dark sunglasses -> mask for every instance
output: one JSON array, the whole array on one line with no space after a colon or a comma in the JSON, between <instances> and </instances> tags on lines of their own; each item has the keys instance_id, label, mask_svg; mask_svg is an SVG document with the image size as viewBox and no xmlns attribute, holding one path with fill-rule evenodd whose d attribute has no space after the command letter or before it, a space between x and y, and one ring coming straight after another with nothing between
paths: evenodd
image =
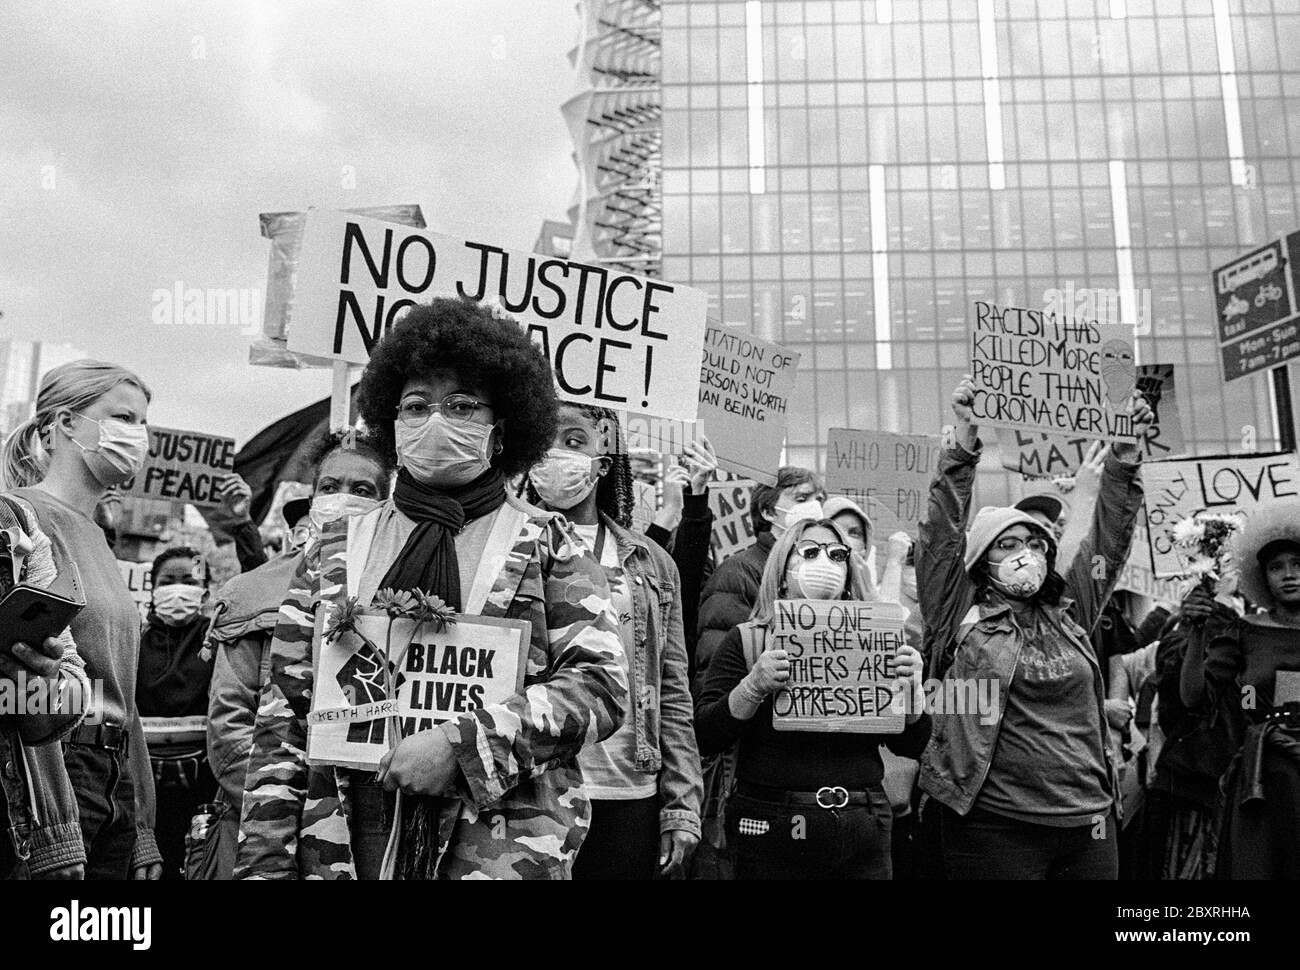
<instances>
[{"instance_id":1,"label":"dark sunglasses","mask_svg":"<svg viewBox=\"0 0 1300 970\"><path fill-rule=\"evenodd\" d=\"M851 549L845 544L836 542L826 543L819 543L813 540L807 539L798 541L794 546L795 554L806 560L815 560L823 550L830 561L837 563L845 563L850 559Z\"/></svg>"}]
</instances>

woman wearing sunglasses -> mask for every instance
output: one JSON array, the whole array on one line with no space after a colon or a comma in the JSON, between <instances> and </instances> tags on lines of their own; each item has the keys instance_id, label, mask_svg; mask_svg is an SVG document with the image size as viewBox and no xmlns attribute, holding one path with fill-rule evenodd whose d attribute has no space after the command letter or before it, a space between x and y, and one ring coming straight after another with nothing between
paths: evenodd
<instances>
[{"instance_id":1,"label":"woman wearing sunglasses","mask_svg":"<svg viewBox=\"0 0 1300 970\"><path fill-rule=\"evenodd\" d=\"M717 754L738 743L735 787L726 804L726 829L738 879L889 879L892 812L882 785L881 743L903 757L918 758L929 737L929 719L919 702L922 665L920 654L910 646L900 647L894 668L910 700L904 733L892 735L779 731L773 727L773 697L790 679L790 659L785 650L768 649L768 632L773 622L775 601L782 599L875 600L879 597L840 527L828 519L798 521L776 541L765 567L750 621L729 631L708 668L695 711L697 737L702 755Z\"/></svg>"},{"instance_id":2,"label":"woman wearing sunglasses","mask_svg":"<svg viewBox=\"0 0 1300 970\"><path fill-rule=\"evenodd\" d=\"M1116 444L1107 458L1091 527L1064 575L1056 574L1057 541L1044 525L1020 509L987 507L978 512L968 534L964 532L981 445L971 418L975 389L968 375L954 391L955 441L941 456L917 550L917 585L930 653L930 676L945 682L935 697L979 697L975 711L959 704L933 711L934 733L922 759L920 788L943 806L941 825L945 867L951 879L1117 879L1117 774L1109 751L1102 672L1088 635L1100 617L1128 555L1142 494L1138 449L1131 443ZM1133 428L1140 440L1151 421L1151 411L1139 394L1132 405Z\"/></svg>"}]
</instances>

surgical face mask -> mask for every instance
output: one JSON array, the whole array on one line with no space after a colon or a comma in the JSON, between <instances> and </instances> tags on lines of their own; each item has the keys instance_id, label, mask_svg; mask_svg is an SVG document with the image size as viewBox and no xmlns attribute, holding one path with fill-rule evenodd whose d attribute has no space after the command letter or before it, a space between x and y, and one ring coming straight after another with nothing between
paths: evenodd
<instances>
[{"instance_id":1,"label":"surgical face mask","mask_svg":"<svg viewBox=\"0 0 1300 970\"><path fill-rule=\"evenodd\" d=\"M400 463L419 482L437 488L452 488L467 484L490 469L489 443L493 426L472 423L458 424L450 422L439 413L434 413L419 427L412 428L398 421L395 428L396 447Z\"/></svg>"},{"instance_id":2,"label":"surgical face mask","mask_svg":"<svg viewBox=\"0 0 1300 970\"><path fill-rule=\"evenodd\" d=\"M787 567L786 584L788 592L802 598L813 599L837 599L843 592L847 581L848 567L846 563L834 563L823 553L814 560L797 559Z\"/></svg>"},{"instance_id":3,"label":"surgical face mask","mask_svg":"<svg viewBox=\"0 0 1300 970\"><path fill-rule=\"evenodd\" d=\"M774 510L777 514L772 523L772 532L774 537L778 538L793 525L800 521L808 519L823 519L823 511L822 504L819 500L812 498L786 506L776 505Z\"/></svg>"},{"instance_id":4,"label":"surgical face mask","mask_svg":"<svg viewBox=\"0 0 1300 970\"><path fill-rule=\"evenodd\" d=\"M341 493L323 494L313 497L309 512L310 521L318 532L323 528L325 524L346 516L365 514L378 506L380 501L373 498L340 492Z\"/></svg>"},{"instance_id":5,"label":"surgical face mask","mask_svg":"<svg viewBox=\"0 0 1300 970\"><path fill-rule=\"evenodd\" d=\"M179 626L193 619L198 613L206 593L203 587L194 585L177 583L164 585L154 588L153 593L154 612L168 625Z\"/></svg>"},{"instance_id":6,"label":"surgical face mask","mask_svg":"<svg viewBox=\"0 0 1300 970\"><path fill-rule=\"evenodd\" d=\"M87 448L68 433L68 438L82 450L85 463L97 481L105 487L115 486L131 479L143 468L148 454L149 438L147 426L109 418L97 420L74 411L77 417L97 424L99 432L97 448Z\"/></svg>"},{"instance_id":7,"label":"surgical face mask","mask_svg":"<svg viewBox=\"0 0 1300 970\"><path fill-rule=\"evenodd\" d=\"M1028 549L1024 549L997 563L990 562L990 579L995 588L1007 595L1019 598L1027 598L1038 592L1047 578L1048 570L1047 558L1041 553Z\"/></svg>"},{"instance_id":8,"label":"surgical face mask","mask_svg":"<svg viewBox=\"0 0 1300 970\"><path fill-rule=\"evenodd\" d=\"M566 510L575 507L588 497L599 481L592 456L566 449L553 448L529 471L529 477L539 496L550 508Z\"/></svg>"}]
</instances>

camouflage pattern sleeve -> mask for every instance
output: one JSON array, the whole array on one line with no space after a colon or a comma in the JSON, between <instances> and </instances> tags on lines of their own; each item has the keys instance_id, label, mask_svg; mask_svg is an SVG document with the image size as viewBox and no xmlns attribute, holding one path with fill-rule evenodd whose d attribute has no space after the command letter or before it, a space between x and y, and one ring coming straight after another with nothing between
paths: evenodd
<instances>
[{"instance_id":1,"label":"camouflage pattern sleeve","mask_svg":"<svg viewBox=\"0 0 1300 970\"><path fill-rule=\"evenodd\" d=\"M262 688L246 775L234 879L298 879L297 858L300 822L308 787L308 766L306 760L306 718L309 711L313 676L312 651L314 591L318 586L319 548L305 554L291 582L273 634L269 680Z\"/></svg>"},{"instance_id":2,"label":"camouflage pattern sleeve","mask_svg":"<svg viewBox=\"0 0 1300 970\"><path fill-rule=\"evenodd\" d=\"M472 803L478 810L495 803L522 781L539 776L554 766L572 760L583 746L606 739L622 724L627 712L628 685L618 624L604 572L561 516L549 520L536 544L534 558L526 567L524 585L539 585L543 601L524 614L533 621L529 668L523 693L502 704L481 708L440 726L453 746Z\"/></svg>"}]
</instances>

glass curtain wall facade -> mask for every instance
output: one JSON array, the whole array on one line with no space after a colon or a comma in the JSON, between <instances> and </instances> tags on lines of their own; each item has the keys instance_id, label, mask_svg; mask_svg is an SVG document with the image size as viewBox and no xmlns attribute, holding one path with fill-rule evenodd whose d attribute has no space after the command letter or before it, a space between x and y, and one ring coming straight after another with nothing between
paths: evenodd
<instances>
[{"instance_id":1,"label":"glass curtain wall facade","mask_svg":"<svg viewBox=\"0 0 1300 970\"><path fill-rule=\"evenodd\" d=\"M666 0L662 6L662 107L663 277L707 290L717 320L787 344L803 354L786 450L791 463L822 467L827 430L837 426L933 434L950 419L949 392L968 366L967 333L974 300L1042 307L1048 289L1114 290L1120 318L1147 328L1139 340L1139 362L1176 364L1184 431L1191 450L1205 454L1271 448L1277 441L1268 376L1222 383L1209 272L1239 253L1300 226L1300 5L1291 0L1143 0ZM981 472L981 502L1010 502L1019 488L988 459ZM1255 429L1256 444L1242 444L1246 427Z\"/></svg>"}]
</instances>

